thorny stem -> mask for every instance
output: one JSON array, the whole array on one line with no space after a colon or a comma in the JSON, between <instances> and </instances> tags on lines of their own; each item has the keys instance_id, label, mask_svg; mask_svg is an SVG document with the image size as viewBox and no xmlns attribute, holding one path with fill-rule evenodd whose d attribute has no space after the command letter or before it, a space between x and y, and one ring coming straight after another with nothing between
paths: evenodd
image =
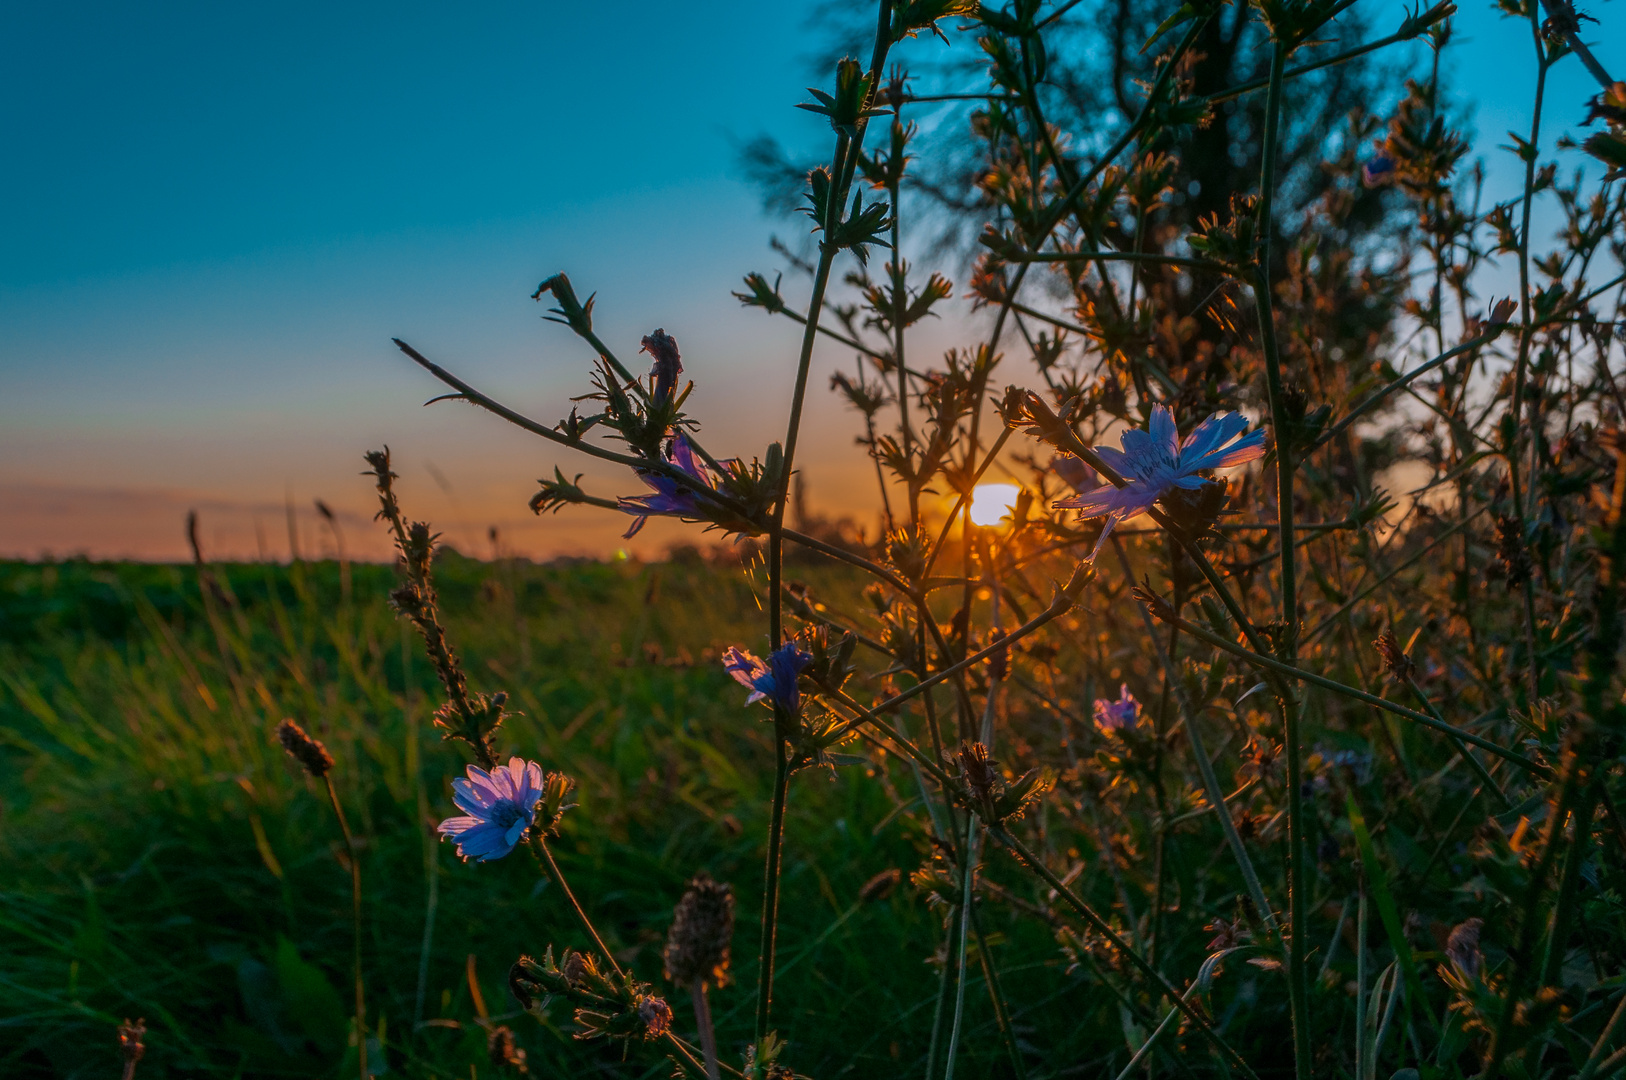
<instances>
[{"instance_id":1,"label":"thorny stem","mask_svg":"<svg viewBox=\"0 0 1626 1080\"><path fill-rule=\"evenodd\" d=\"M353 966L355 1026L359 1076L360 1080L369 1080L366 1029L366 1012L361 961L362 914L362 890L359 863L359 852L343 811L330 771L323 778L347 849L352 888L353 942Z\"/></svg>"}]
</instances>

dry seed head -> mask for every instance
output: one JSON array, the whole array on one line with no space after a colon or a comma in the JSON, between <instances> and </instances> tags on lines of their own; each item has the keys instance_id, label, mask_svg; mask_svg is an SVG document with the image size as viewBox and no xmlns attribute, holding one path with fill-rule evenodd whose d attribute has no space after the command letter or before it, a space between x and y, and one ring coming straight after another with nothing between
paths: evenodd
<instances>
[{"instance_id":1,"label":"dry seed head","mask_svg":"<svg viewBox=\"0 0 1626 1080\"><path fill-rule=\"evenodd\" d=\"M528 1075L527 1052L516 1045L512 1030L504 1024L491 1029L487 1043L487 1053L492 1064L500 1070L511 1068L517 1075Z\"/></svg>"},{"instance_id":2,"label":"dry seed head","mask_svg":"<svg viewBox=\"0 0 1626 1080\"><path fill-rule=\"evenodd\" d=\"M298 724L290 719L284 719L277 727L277 736L285 750L298 761L312 777L323 778L332 768L335 761L322 742L313 738Z\"/></svg>"},{"instance_id":3,"label":"dry seed head","mask_svg":"<svg viewBox=\"0 0 1626 1080\"><path fill-rule=\"evenodd\" d=\"M1374 643L1387 673L1398 680L1404 681L1410 679L1415 669L1414 664L1402 648L1392 630L1385 630Z\"/></svg>"},{"instance_id":4,"label":"dry seed head","mask_svg":"<svg viewBox=\"0 0 1626 1080\"><path fill-rule=\"evenodd\" d=\"M147 1029L142 1017L133 1022L127 1020L116 1029L121 1058L126 1063L128 1076L131 1067L143 1057L145 1049L143 1039Z\"/></svg>"},{"instance_id":5,"label":"dry seed head","mask_svg":"<svg viewBox=\"0 0 1626 1080\"><path fill-rule=\"evenodd\" d=\"M700 979L718 987L727 984L734 916L734 899L730 886L716 882L703 871L693 879L674 910L674 919L663 954L667 976L682 986Z\"/></svg>"}]
</instances>

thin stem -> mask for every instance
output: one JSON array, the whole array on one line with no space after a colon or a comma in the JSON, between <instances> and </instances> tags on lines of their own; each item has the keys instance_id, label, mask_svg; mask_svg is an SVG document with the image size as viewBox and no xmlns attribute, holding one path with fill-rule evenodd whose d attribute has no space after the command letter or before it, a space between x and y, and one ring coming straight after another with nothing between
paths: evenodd
<instances>
[{"instance_id":1,"label":"thin stem","mask_svg":"<svg viewBox=\"0 0 1626 1080\"><path fill-rule=\"evenodd\" d=\"M1193 1024L1210 1040L1232 1067L1248 1077L1259 1080L1251 1066L1214 1030L1206 1016L1187 1002L1177 989L1135 950L1092 908L1080 898L1033 853L1000 825L989 828L989 834L1005 846L1025 865L1039 876L1076 912L1122 956L1160 987Z\"/></svg>"},{"instance_id":2,"label":"thin stem","mask_svg":"<svg viewBox=\"0 0 1626 1080\"><path fill-rule=\"evenodd\" d=\"M719 1062L714 1027L705 982L702 978L696 978L692 984L692 998L705 1064L706 1074L709 1080L720 1080Z\"/></svg>"},{"instance_id":3,"label":"thin stem","mask_svg":"<svg viewBox=\"0 0 1626 1080\"><path fill-rule=\"evenodd\" d=\"M1296 659L1299 628L1293 496L1296 434L1288 417L1274 314L1271 272L1272 213L1280 123L1282 82L1289 45L1278 40L1272 51L1266 106L1257 230L1260 246L1256 264L1254 287L1266 373L1267 390L1276 445L1282 629L1275 643L1277 654L1291 666ZM1289 833L1288 844L1289 913L1288 978L1297 1080L1310 1080L1312 1055L1306 958L1307 920L1305 861L1305 816L1302 787L1303 755L1300 706L1289 693L1277 696L1286 741Z\"/></svg>"},{"instance_id":4,"label":"thin stem","mask_svg":"<svg viewBox=\"0 0 1626 1080\"><path fill-rule=\"evenodd\" d=\"M625 982L626 977L613 955L598 933L578 901L553 856L544 836L535 832L532 837L534 849L542 861L550 877L559 886L579 925L585 932L619 979Z\"/></svg>"},{"instance_id":5,"label":"thin stem","mask_svg":"<svg viewBox=\"0 0 1626 1080\"><path fill-rule=\"evenodd\" d=\"M1529 351L1532 337L1529 271L1530 228L1546 77L1549 65L1535 10L1530 10L1530 21L1538 67L1535 97L1527 154L1518 249L1521 326L1510 407L1515 421L1505 455L1508 464L1511 498L1521 537L1526 534L1528 521L1521 485L1521 431L1520 414L1524 407ZM1527 577L1523 585L1524 618L1529 704L1533 707L1540 694L1540 674L1536 646L1533 582ZM1529 478L1533 497L1536 485L1533 473ZM1534 421L1535 405L1533 401L1530 410Z\"/></svg>"},{"instance_id":6,"label":"thin stem","mask_svg":"<svg viewBox=\"0 0 1626 1080\"><path fill-rule=\"evenodd\" d=\"M1141 605L1143 621L1168 686L1172 689L1185 720L1185 732L1204 784L1205 793L1219 820L1227 842L1243 876L1248 893L1269 933L1274 935L1280 932L1273 911L1227 805L1224 793L1203 743L1198 723L1198 712L1193 705L1168 652L1157 635L1149 611ZM1114 537L1114 545L1127 581L1133 586L1133 571L1121 541Z\"/></svg>"},{"instance_id":7,"label":"thin stem","mask_svg":"<svg viewBox=\"0 0 1626 1080\"><path fill-rule=\"evenodd\" d=\"M1551 769L1486 739L1437 719L1299 667L1288 665L1268 656L1248 650L1203 627L1153 606L1153 612L1161 621L1177 623L1183 631L1267 671L1293 678L1369 704L1394 714L1448 734L1486 750L1537 776L1551 776Z\"/></svg>"},{"instance_id":8,"label":"thin stem","mask_svg":"<svg viewBox=\"0 0 1626 1080\"><path fill-rule=\"evenodd\" d=\"M945 1067L944 1080L953 1080L962 1027L966 982L968 935L970 922L969 907L971 903L976 853L976 815L968 812L961 898L960 928L957 957L958 977L954 1011Z\"/></svg>"},{"instance_id":9,"label":"thin stem","mask_svg":"<svg viewBox=\"0 0 1626 1080\"><path fill-rule=\"evenodd\" d=\"M759 1044L768 1031L771 1009L777 929L778 889L782 855L784 814L790 773L787 746L783 736L776 737L777 760L766 856L764 868L764 895L759 950L759 970L755 1041Z\"/></svg>"},{"instance_id":10,"label":"thin stem","mask_svg":"<svg viewBox=\"0 0 1626 1080\"><path fill-rule=\"evenodd\" d=\"M361 961L362 908L362 890L358 850L345 816L330 772L324 775L327 791L346 845L351 874L353 927L353 966L355 1025L360 1080L369 1080L366 1032L366 1012Z\"/></svg>"}]
</instances>

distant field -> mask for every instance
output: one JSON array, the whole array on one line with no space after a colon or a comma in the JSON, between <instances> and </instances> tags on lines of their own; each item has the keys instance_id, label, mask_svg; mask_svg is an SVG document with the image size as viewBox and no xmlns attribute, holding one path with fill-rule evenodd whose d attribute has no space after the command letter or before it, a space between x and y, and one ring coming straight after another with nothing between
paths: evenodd
<instances>
[{"instance_id":1,"label":"distant field","mask_svg":"<svg viewBox=\"0 0 1626 1080\"><path fill-rule=\"evenodd\" d=\"M545 1024L521 1013L504 984L516 956L583 942L529 857L466 866L432 836L432 823L452 812L448 784L467 759L428 727L440 690L416 640L385 605L392 569L376 565L216 566L217 588L206 593L193 566L0 563L0 929L0 1076L117 1076L114 1024L143 1015L150 1029L142 1076L338 1076L347 1051L350 882L325 796L274 743L274 725L292 716L328 744L349 818L363 835L368 1001L390 1076L492 1076L479 1012L511 1025L540 1075L664 1076L671 1067L570 1038L569 1014L556 1006ZM758 647L762 623L748 572L692 561L654 565L479 563L446 553L437 566L450 631L479 690L507 689L522 716L504 730L503 747L577 777L581 807L567 815L559 851L564 869L621 960L661 986L660 948L683 882L701 868L736 887L735 982L713 998L724 1054L735 1063L751 1029L764 822L773 773L767 710L750 708L713 657L731 642ZM775 1026L795 1045L798 1069L819 1077L876 1076L924 1056L937 983L921 966L942 944L941 919L907 883L887 896L860 901L860 888L880 871L919 865L915 815L896 813L906 774L851 769L799 782L790 805ZM1036 919L1020 925L991 908L990 945L1026 1004L1014 1026L1065 1048L1077 1023L1076 977ZM1001 1050L980 978L968 994L967 1076L982 1076ZM850 599L857 583L837 569L795 568L823 597ZM693 1033L686 993L671 991L679 1028Z\"/></svg>"}]
</instances>

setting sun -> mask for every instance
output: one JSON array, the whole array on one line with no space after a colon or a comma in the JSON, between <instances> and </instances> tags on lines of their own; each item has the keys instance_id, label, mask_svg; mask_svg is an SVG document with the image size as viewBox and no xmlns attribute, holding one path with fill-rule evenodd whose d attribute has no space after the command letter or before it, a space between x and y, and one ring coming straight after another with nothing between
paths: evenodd
<instances>
[{"instance_id":1,"label":"setting sun","mask_svg":"<svg viewBox=\"0 0 1626 1080\"><path fill-rule=\"evenodd\" d=\"M1014 504L1021 490L1018 485L1000 483L979 485L974 488L970 511L971 520L976 526L987 527L997 526Z\"/></svg>"}]
</instances>

